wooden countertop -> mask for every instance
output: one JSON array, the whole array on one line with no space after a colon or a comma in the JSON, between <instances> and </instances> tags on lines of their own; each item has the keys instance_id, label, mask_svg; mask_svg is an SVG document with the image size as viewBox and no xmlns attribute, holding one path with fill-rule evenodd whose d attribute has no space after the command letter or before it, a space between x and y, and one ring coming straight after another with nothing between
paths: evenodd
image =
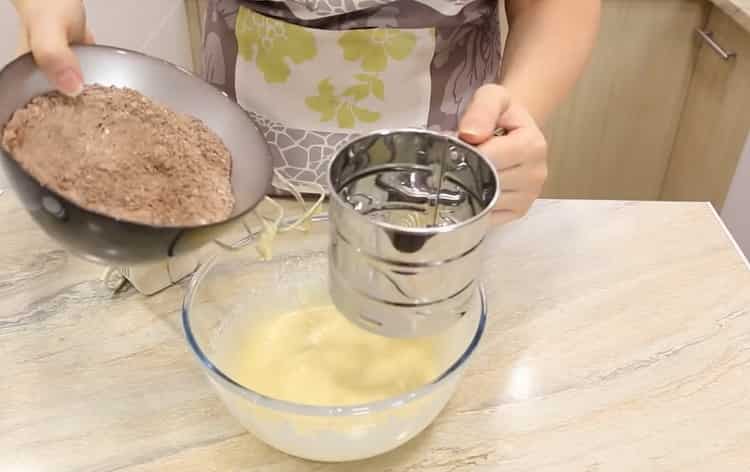
<instances>
[{"instance_id":1,"label":"wooden countertop","mask_svg":"<svg viewBox=\"0 0 750 472\"><path fill-rule=\"evenodd\" d=\"M750 32L750 0L712 0L710 1L718 7L739 24L747 31Z\"/></svg>"},{"instance_id":2,"label":"wooden countertop","mask_svg":"<svg viewBox=\"0 0 750 472\"><path fill-rule=\"evenodd\" d=\"M706 204L540 201L527 219L493 234L486 278L491 311L488 331L455 398L430 429L400 450L361 464L328 465L307 463L278 453L250 437L226 411L208 385L183 340L178 315L182 291L178 286L149 299L132 292L113 296L99 281L102 269L70 257L36 228L10 193L0 197L0 393L0 471L9 472L124 471L128 472L287 471L431 472L484 471L747 471L750 464L750 272L711 208Z\"/></svg>"}]
</instances>

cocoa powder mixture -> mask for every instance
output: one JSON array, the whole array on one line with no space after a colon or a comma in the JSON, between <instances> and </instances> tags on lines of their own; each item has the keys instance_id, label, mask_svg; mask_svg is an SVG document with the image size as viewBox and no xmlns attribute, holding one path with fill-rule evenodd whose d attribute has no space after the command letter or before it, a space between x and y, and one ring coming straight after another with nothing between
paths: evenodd
<instances>
[{"instance_id":1,"label":"cocoa powder mixture","mask_svg":"<svg viewBox=\"0 0 750 472\"><path fill-rule=\"evenodd\" d=\"M116 218L144 224L171 226L191 226L225 220L231 213L234 203L230 180L231 156L221 139L196 118L175 113L131 89L93 85L87 87L78 98L68 98L56 92L37 97L15 113L3 130L2 145L25 170L45 186L85 208Z\"/></svg>"}]
</instances>

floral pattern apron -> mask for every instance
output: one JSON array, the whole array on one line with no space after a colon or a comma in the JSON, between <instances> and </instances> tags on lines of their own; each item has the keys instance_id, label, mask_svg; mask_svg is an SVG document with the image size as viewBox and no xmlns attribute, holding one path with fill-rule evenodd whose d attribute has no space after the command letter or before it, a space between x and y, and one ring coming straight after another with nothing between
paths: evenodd
<instances>
[{"instance_id":1,"label":"floral pattern apron","mask_svg":"<svg viewBox=\"0 0 750 472\"><path fill-rule=\"evenodd\" d=\"M265 1L210 0L205 25L203 70L206 79L237 99L255 120L268 142L277 168L293 181L324 183L326 164L341 144L361 133L383 128L422 127L447 131L455 129L460 116L474 92L482 85L496 81L501 55L497 0L305 0Z\"/></svg>"}]
</instances>

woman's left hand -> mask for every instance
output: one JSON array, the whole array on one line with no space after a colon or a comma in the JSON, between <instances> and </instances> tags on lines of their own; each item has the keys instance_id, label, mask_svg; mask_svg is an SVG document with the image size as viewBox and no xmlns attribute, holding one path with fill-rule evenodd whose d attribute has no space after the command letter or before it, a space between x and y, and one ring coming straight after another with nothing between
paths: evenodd
<instances>
[{"instance_id":1,"label":"woman's left hand","mask_svg":"<svg viewBox=\"0 0 750 472\"><path fill-rule=\"evenodd\" d=\"M547 144L544 136L534 119L523 106L513 100L508 91L503 86L491 84L483 86L476 92L459 125L459 137L467 143L477 146L492 162L498 170L502 193L492 216L494 224L502 224L520 218L526 214L534 201L540 196L547 174ZM499 136L495 133L497 129L503 129L506 134Z\"/></svg>"}]
</instances>

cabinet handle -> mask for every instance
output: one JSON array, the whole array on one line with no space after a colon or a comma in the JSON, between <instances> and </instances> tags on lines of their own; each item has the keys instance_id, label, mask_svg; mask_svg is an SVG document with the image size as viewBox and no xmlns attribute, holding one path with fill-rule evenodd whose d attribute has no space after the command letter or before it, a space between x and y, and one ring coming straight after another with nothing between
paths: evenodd
<instances>
[{"instance_id":1,"label":"cabinet handle","mask_svg":"<svg viewBox=\"0 0 750 472\"><path fill-rule=\"evenodd\" d=\"M726 61L736 57L736 52L727 51L714 40L712 32L709 32L702 29L697 29L697 34L719 55L722 59Z\"/></svg>"}]
</instances>

